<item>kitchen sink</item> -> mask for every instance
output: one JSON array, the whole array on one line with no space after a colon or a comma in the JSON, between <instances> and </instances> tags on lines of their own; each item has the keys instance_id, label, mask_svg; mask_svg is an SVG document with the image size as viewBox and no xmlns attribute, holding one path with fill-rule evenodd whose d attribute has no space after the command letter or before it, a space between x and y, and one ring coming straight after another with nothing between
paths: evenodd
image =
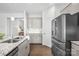
<instances>
[{"instance_id":1,"label":"kitchen sink","mask_svg":"<svg viewBox=\"0 0 79 59\"><path fill-rule=\"evenodd\" d=\"M15 43L19 41L19 40L14 39L16 40L12 39L11 39L9 40L4 41L1 43Z\"/></svg>"}]
</instances>

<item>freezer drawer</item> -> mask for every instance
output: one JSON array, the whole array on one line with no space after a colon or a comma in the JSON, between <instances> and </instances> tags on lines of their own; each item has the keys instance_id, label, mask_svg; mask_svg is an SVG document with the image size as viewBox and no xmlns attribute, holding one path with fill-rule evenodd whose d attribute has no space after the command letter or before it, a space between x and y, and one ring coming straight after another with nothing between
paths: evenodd
<instances>
[{"instance_id":1,"label":"freezer drawer","mask_svg":"<svg viewBox=\"0 0 79 59\"><path fill-rule=\"evenodd\" d=\"M64 50L66 49L66 47L65 43L60 42L54 39L53 41L52 39L52 44L55 45L60 48Z\"/></svg>"},{"instance_id":2,"label":"freezer drawer","mask_svg":"<svg viewBox=\"0 0 79 59\"><path fill-rule=\"evenodd\" d=\"M65 56L66 54L66 52L59 48L54 45L53 48L53 52L55 56Z\"/></svg>"}]
</instances>

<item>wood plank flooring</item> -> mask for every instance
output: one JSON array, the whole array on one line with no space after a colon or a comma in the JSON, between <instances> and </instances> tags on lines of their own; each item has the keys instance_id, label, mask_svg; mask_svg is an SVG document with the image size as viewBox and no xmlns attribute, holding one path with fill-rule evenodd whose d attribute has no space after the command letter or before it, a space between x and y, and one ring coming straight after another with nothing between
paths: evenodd
<instances>
[{"instance_id":1,"label":"wood plank flooring","mask_svg":"<svg viewBox=\"0 0 79 59\"><path fill-rule=\"evenodd\" d=\"M33 44L35 45L30 45L30 56L53 56L51 49L51 48L48 47L43 45L37 45Z\"/></svg>"}]
</instances>

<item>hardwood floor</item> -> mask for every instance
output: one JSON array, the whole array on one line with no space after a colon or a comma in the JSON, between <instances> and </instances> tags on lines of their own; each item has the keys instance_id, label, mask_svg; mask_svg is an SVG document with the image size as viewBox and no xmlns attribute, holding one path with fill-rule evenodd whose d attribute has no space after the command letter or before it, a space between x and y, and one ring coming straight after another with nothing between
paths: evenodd
<instances>
[{"instance_id":1,"label":"hardwood floor","mask_svg":"<svg viewBox=\"0 0 79 59\"><path fill-rule=\"evenodd\" d=\"M51 48L48 47L43 45L40 45L36 44L38 45L32 44L34 45L30 45L30 56L53 56L51 49Z\"/></svg>"}]
</instances>

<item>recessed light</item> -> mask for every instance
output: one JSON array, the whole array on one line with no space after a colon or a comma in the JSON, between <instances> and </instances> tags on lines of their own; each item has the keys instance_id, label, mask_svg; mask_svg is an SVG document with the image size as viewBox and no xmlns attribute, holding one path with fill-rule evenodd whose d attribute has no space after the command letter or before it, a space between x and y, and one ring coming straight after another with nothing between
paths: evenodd
<instances>
[{"instance_id":1,"label":"recessed light","mask_svg":"<svg viewBox=\"0 0 79 59\"><path fill-rule=\"evenodd\" d=\"M11 21L14 21L16 19L13 17L11 17Z\"/></svg>"}]
</instances>

